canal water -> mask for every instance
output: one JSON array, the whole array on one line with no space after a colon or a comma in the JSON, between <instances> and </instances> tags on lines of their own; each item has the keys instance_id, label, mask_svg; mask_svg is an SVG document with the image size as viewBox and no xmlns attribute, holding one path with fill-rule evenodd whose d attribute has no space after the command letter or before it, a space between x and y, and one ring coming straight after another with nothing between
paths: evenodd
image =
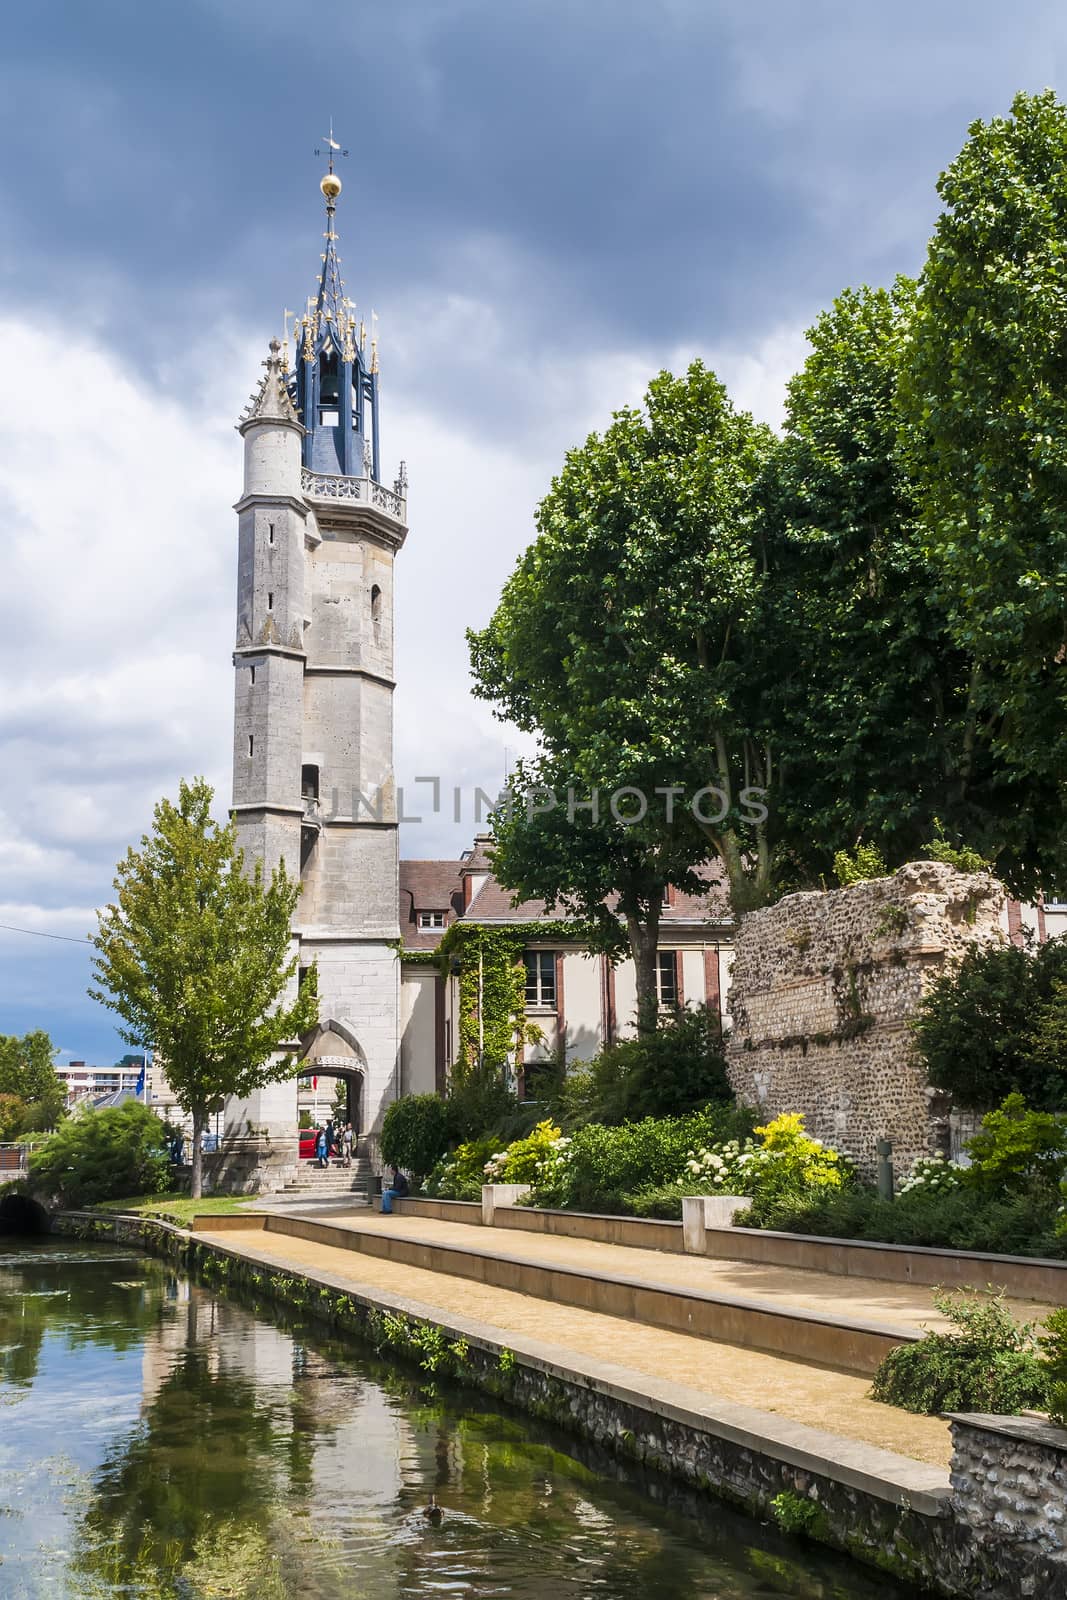
<instances>
[{"instance_id":1,"label":"canal water","mask_svg":"<svg viewBox=\"0 0 1067 1600\"><path fill-rule=\"evenodd\" d=\"M518 1415L498 1413L484 1396L449 1386L424 1388L415 1373L394 1370L363 1350L191 1282L162 1263L110 1246L0 1236L0 1598L6 1600L70 1600L74 1597L165 1597L169 1600L385 1600L436 1595L451 1600L724 1600L913 1600L916 1593L657 1479L648 1479ZM445 1510L440 1524L423 1515L431 1494Z\"/></svg>"}]
</instances>

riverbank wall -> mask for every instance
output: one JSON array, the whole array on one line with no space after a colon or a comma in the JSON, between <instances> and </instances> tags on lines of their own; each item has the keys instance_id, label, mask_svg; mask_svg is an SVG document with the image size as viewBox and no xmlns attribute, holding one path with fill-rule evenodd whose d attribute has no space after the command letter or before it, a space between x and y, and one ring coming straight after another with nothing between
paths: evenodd
<instances>
[{"instance_id":1,"label":"riverbank wall","mask_svg":"<svg viewBox=\"0 0 1067 1600\"><path fill-rule=\"evenodd\" d=\"M774 1520L937 1594L974 1600L1011 1600L1040 1593L1042 1600L1067 1600L1067 1559L1053 1549L1002 1535L993 1517L968 1515L963 1477L955 1488L936 1470L913 1463L914 1473L887 1470L887 1462L907 1466L901 1459L853 1442L825 1435L773 1415L722 1402L682 1386L643 1380L639 1390L630 1371L586 1358L562 1364L557 1350L503 1330L456 1317L437 1318L424 1306L383 1290L359 1291L330 1273L281 1269L246 1243L204 1238L165 1222L134 1216L65 1212L52 1217L52 1232L75 1238L121 1242L163 1257L213 1286L227 1286L311 1318L420 1368L429 1378L453 1378L699 1490L708 1491L760 1518ZM1040 1446L1049 1453L1049 1474L1067 1473L1067 1433L1047 1427ZM953 1431L974 1454L966 1418L956 1418Z\"/></svg>"}]
</instances>

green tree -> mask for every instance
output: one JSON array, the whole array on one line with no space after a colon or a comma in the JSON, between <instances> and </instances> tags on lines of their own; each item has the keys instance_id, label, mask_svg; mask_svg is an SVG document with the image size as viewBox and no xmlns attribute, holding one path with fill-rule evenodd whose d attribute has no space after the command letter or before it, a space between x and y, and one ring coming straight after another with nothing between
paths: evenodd
<instances>
[{"instance_id":1,"label":"green tree","mask_svg":"<svg viewBox=\"0 0 1067 1600\"><path fill-rule=\"evenodd\" d=\"M0 1035L0 1096L16 1097L21 1107L18 1116L9 1105L4 1120L10 1131L6 1137L13 1137L18 1133L53 1128L60 1118L65 1106L65 1089L54 1069L55 1048L47 1033L38 1029L21 1037Z\"/></svg>"},{"instance_id":2,"label":"green tree","mask_svg":"<svg viewBox=\"0 0 1067 1600\"><path fill-rule=\"evenodd\" d=\"M637 993L637 1027L640 1035L655 1032L659 1014L656 965L661 912L667 884L697 896L708 893L708 881L696 868L692 857L704 850L693 828L681 822L671 825L658 813L621 826L604 803L604 813L595 817L582 804L570 805L566 794L575 781L566 761L543 759L518 763L509 781L508 803L494 814L492 862L495 875L520 901L539 899L549 912L561 911L574 923L574 934L590 948L616 960L630 951L634 959Z\"/></svg>"},{"instance_id":3,"label":"green tree","mask_svg":"<svg viewBox=\"0 0 1067 1600\"><path fill-rule=\"evenodd\" d=\"M1026 777L1052 784L1060 799L1056 819L1061 840L1063 789L1067 760L1067 481L1067 109L1049 92L1015 97L1010 116L972 124L967 143L937 185L944 206L929 246L902 391L920 485L926 544L957 641L979 665L976 693L996 725L997 739L1007 759ZM1052 873L1064 867L1062 849L1048 867Z\"/></svg>"},{"instance_id":4,"label":"green tree","mask_svg":"<svg viewBox=\"0 0 1067 1600\"><path fill-rule=\"evenodd\" d=\"M771 890L772 852L758 806L745 791L771 785L771 750L749 727L740 709L759 579L751 538L751 489L773 436L731 405L720 381L696 361L683 377L662 373L648 386L644 410L620 410L607 430L570 453L537 512L538 537L518 563L487 629L468 633L476 694L539 739L542 759L525 776L524 790L546 783L583 823L570 839L523 806L499 834L501 881L518 890L535 886L532 867L539 844L549 845L552 858L536 876L539 893L571 905L608 932L596 909L606 891L619 888L620 852L634 871L633 911L624 914L642 982L641 1012L648 1016L651 931L664 888L713 855L720 857L736 908L763 902ZM718 792L699 799L700 822L688 804L710 785ZM577 809L596 796L600 815ZM638 925L650 933L634 943Z\"/></svg>"},{"instance_id":5,"label":"green tree","mask_svg":"<svg viewBox=\"0 0 1067 1600\"><path fill-rule=\"evenodd\" d=\"M93 964L99 987L89 993L125 1020L122 1036L132 1044L148 1046L160 1056L178 1105L192 1118L192 1196L199 1199L202 1191L201 1136L211 1112L228 1096L245 1097L265 1083L293 1075L290 1059L277 1054L280 1045L308 1031L317 1020L317 986L314 967L291 1003L285 999L297 972L298 957L292 954L290 923L300 890L282 863L265 884L260 864L249 874L232 825L221 827L209 815L214 792L203 779L181 783L177 806L164 798L155 808L152 833L143 837L140 850L130 848L117 870L115 902L100 912Z\"/></svg>"},{"instance_id":6,"label":"green tree","mask_svg":"<svg viewBox=\"0 0 1067 1600\"><path fill-rule=\"evenodd\" d=\"M978 674L972 649L952 636L949 611L924 542L918 492L901 425L900 370L916 314L915 285L901 278L891 291L865 288L843 292L809 331L810 355L789 385L786 428L759 484L763 622L758 632L775 646L754 663L750 682L777 755L775 841L783 880L808 884L838 868L834 857L858 846L894 867L925 852L933 835L978 846L1022 892L1035 886L1039 863L1035 840L1058 838L1056 797L1047 782L1036 789L1012 771L995 747L995 720L977 695Z\"/></svg>"}]
</instances>

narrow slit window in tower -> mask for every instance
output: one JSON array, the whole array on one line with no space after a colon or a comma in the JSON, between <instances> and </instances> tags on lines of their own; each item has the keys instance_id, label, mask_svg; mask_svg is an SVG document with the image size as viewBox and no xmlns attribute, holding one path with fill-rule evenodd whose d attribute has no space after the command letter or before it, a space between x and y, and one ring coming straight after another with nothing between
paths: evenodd
<instances>
[{"instance_id":1,"label":"narrow slit window in tower","mask_svg":"<svg viewBox=\"0 0 1067 1600\"><path fill-rule=\"evenodd\" d=\"M273 606L274 596L273 592L268 592L268 602L267 607L268 611L273 611Z\"/></svg>"},{"instance_id":2,"label":"narrow slit window in tower","mask_svg":"<svg viewBox=\"0 0 1067 1600\"><path fill-rule=\"evenodd\" d=\"M256 669L253 664L250 668L250 684L254 686L256 677Z\"/></svg>"},{"instance_id":3,"label":"narrow slit window in tower","mask_svg":"<svg viewBox=\"0 0 1067 1600\"><path fill-rule=\"evenodd\" d=\"M381 613L382 605L381 588L377 585L373 585L370 592L370 608L373 633L375 642L380 644L381 624Z\"/></svg>"},{"instance_id":4,"label":"narrow slit window in tower","mask_svg":"<svg viewBox=\"0 0 1067 1600\"><path fill-rule=\"evenodd\" d=\"M254 752L254 735L248 735L248 756L250 760L253 756Z\"/></svg>"},{"instance_id":5,"label":"narrow slit window in tower","mask_svg":"<svg viewBox=\"0 0 1067 1600\"><path fill-rule=\"evenodd\" d=\"M269 533L269 544L273 546L275 542L275 528L274 523L269 523L268 527Z\"/></svg>"}]
</instances>

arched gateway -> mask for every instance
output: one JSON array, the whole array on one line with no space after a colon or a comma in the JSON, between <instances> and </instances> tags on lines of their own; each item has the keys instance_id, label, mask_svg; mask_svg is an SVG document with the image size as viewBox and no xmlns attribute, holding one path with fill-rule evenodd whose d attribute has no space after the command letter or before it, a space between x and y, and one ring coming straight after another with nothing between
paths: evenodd
<instances>
[{"instance_id":1,"label":"arched gateway","mask_svg":"<svg viewBox=\"0 0 1067 1600\"><path fill-rule=\"evenodd\" d=\"M345 1120L350 1121L357 1135L364 1126L363 1093L366 1081L367 1061L357 1038L347 1024L332 1019L321 1023L301 1040L300 1062L302 1074L311 1074L343 1081L347 1090L347 1110Z\"/></svg>"}]
</instances>

